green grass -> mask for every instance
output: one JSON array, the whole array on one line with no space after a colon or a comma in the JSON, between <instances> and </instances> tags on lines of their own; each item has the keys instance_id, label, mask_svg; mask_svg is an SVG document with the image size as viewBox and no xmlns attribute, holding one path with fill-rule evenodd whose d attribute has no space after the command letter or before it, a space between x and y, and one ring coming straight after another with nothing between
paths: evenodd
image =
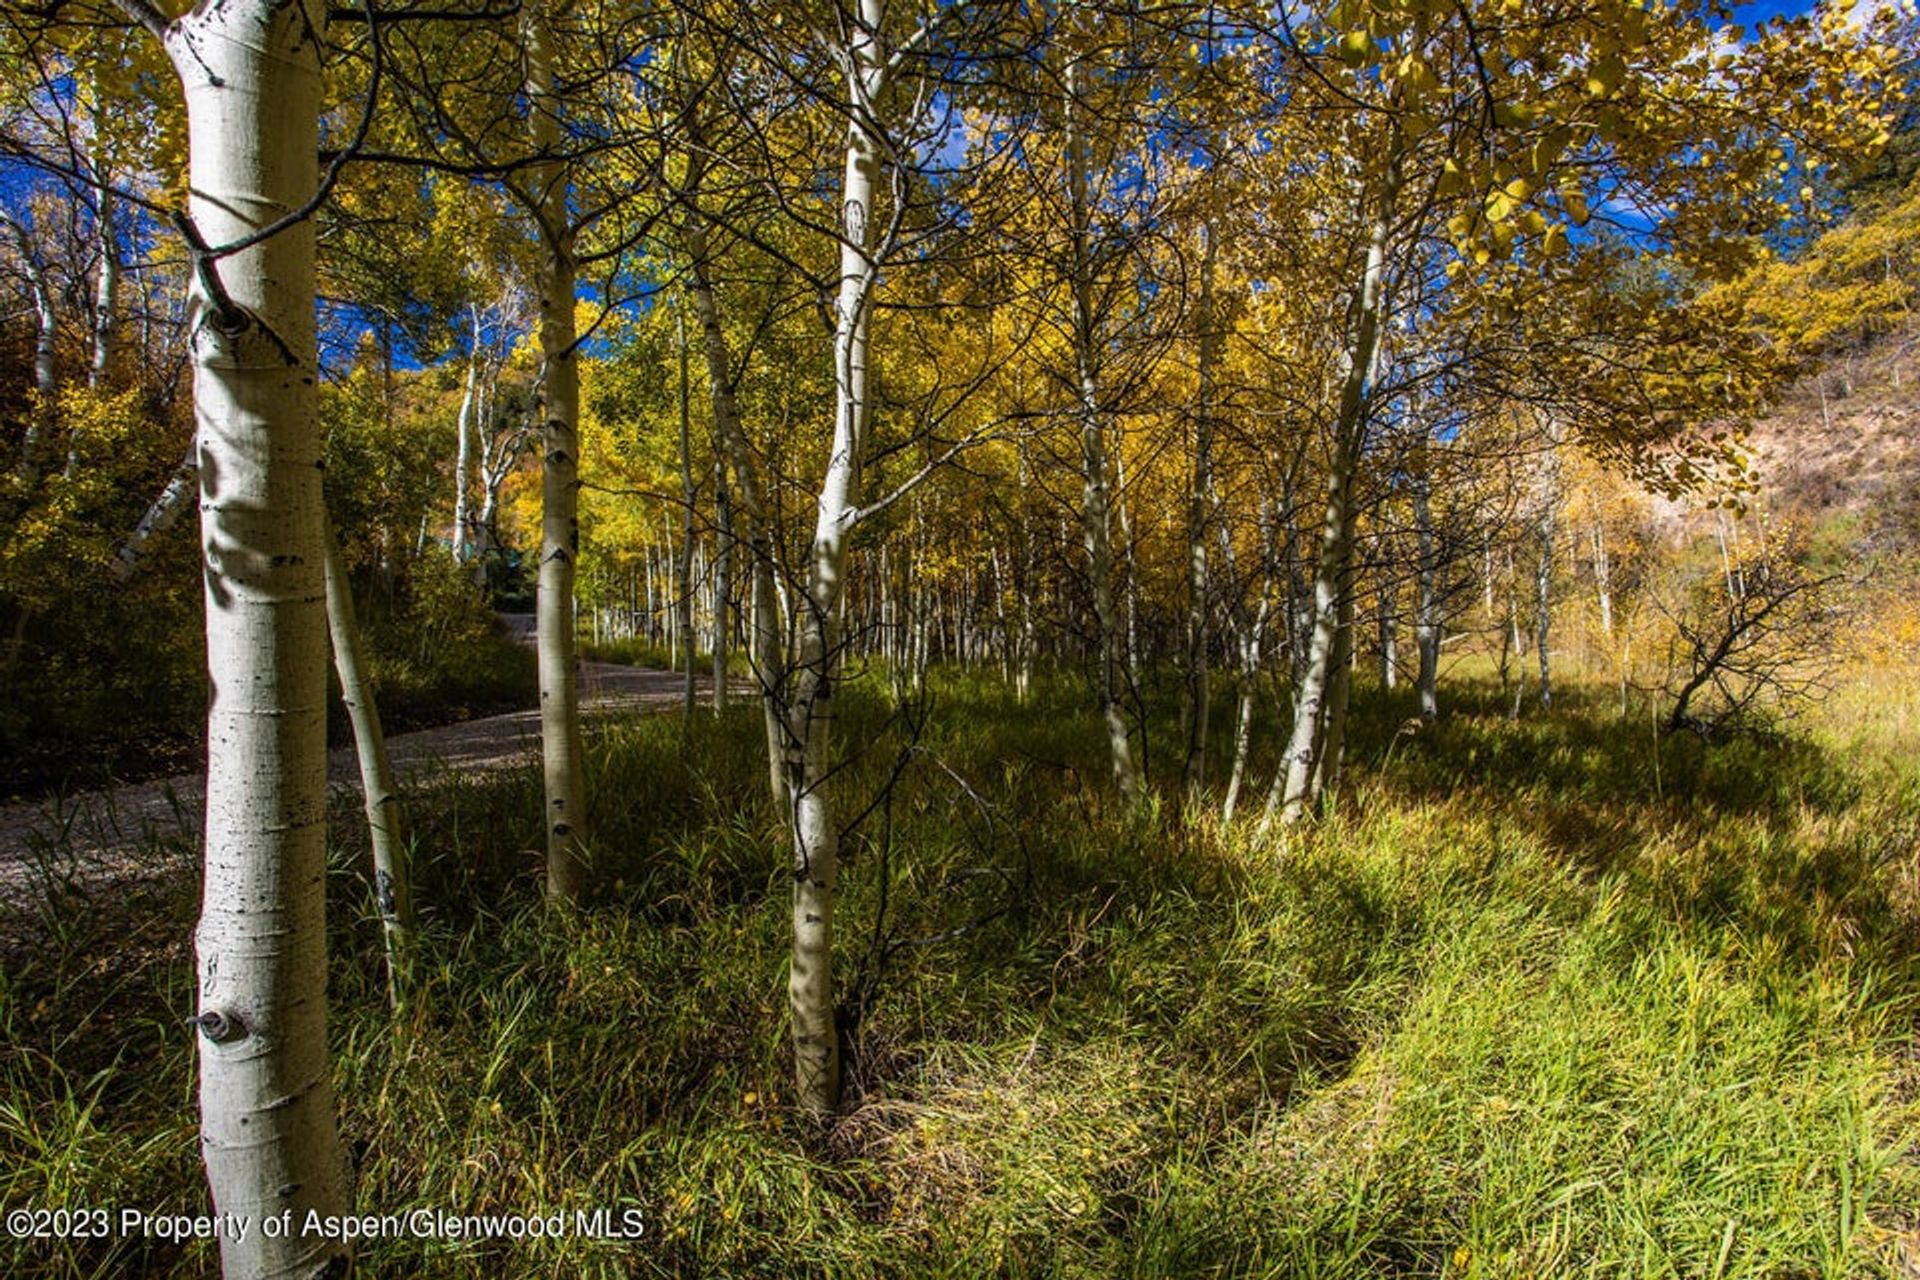
<instances>
[{"instance_id":1,"label":"green grass","mask_svg":"<svg viewBox=\"0 0 1920 1280\"><path fill-rule=\"evenodd\" d=\"M684 670L684 651L676 647L660 644L642 636L607 640L597 643L583 638L579 645L581 656L588 660L665 670ZM711 652L695 648L695 669L698 674L711 675ZM732 656L736 670L745 664L745 656L737 652Z\"/></svg>"},{"instance_id":2,"label":"green grass","mask_svg":"<svg viewBox=\"0 0 1920 1280\"><path fill-rule=\"evenodd\" d=\"M912 744L899 788L850 839L838 946L853 1025L849 1114L823 1128L789 1108L783 1011L788 877L763 789L758 712L648 719L602 730L591 745L600 897L576 914L541 907L537 773L452 781L412 798L427 919L420 998L399 1030L387 1018L352 811L340 810L334 881L334 1045L340 1106L362 1211L489 1211L637 1205L650 1229L638 1245L380 1242L361 1255L371 1276L1457 1276L1892 1277L1920 1227L1914 1027L1920 1007L1920 776L1904 714L1874 723L1869 742L1843 723L1767 743L1652 742L1641 719L1617 720L1602 686L1511 722L1495 687L1450 688L1452 716L1409 734L1405 696L1360 690L1350 791L1316 830L1280 845L1163 807L1129 816L1106 794L1098 728L1076 685L1049 682L1022 708L986 679L942 674L919 741L859 684L842 701L842 741L871 743L839 779L844 815L857 814ZM65 909L39 949L8 955L0 997L0 1202L200 1209L188 1035L193 884L160 877L135 897ZM111 1250L20 1247L9 1274L203 1275L210 1248Z\"/></svg>"}]
</instances>

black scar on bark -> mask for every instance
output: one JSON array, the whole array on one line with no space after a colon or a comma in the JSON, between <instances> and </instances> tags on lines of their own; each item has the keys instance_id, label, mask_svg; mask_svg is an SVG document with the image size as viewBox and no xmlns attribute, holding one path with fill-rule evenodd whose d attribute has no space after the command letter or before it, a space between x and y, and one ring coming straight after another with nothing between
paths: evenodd
<instances>
[{"instance_id":1,"label":"black scar on bark","mask_svg":"<svg viewBox=\"0 0 1920 1280\"><path fill-rule=\"evenodd\" d=\"M383 918L390 920L395 916L397 907L391 875L384 869L375 869L375 890L376 904Z\"/></svg>"},{"instance_id":2,"label":"black scar on bark","mask_svg":"<svg viewBox=\"0 0 1920 1280\"><path fill-rule=\"evenodd\" d=\"M213 1043L229 1043L242 1038L247 1034L246 1026L239 1015L216 1008L210 1008L188 1021L198 1027L203 1035Z\"/></svg>"}]
</instances>

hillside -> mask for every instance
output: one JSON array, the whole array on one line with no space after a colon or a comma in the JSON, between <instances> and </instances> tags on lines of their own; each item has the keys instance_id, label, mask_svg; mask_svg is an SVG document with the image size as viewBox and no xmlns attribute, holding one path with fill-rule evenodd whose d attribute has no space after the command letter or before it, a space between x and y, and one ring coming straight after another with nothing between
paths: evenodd
<instances>
[{"instance_id":1,"label":"hillside","mask_svg":"<svg viewBox=\"0 0 1920 1280\"><path fill-rule=\"evenodd\" d=\"M1911 336L1886 337L1801 379L1753 429L1749 443L1763 478L1763 500L1770 511L1799 516L1817 525L1843 518L1857 525L1856 550L1869 554L1910 549L1920 537L1920 370Z\"/></svg>"}]
</instances>

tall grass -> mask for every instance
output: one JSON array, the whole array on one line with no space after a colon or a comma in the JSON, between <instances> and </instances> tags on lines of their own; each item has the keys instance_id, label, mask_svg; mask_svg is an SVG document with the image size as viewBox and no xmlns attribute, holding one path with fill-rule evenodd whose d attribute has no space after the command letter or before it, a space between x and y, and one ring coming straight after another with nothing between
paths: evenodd
<instances>
[{"instance_id":1,"label":"tall grass","mask_svg":"<svg viewBox=\"0 0 1920 1280\"><path fill-rule=\"evenodd\" d=\"M982 678L941 674L919 733L858 684L842 697L842 742L864 745L836 781L849 820L900 777L850 834L839 944L853 1096L846 1116L822 1127L789 1107L783 1003L789 879L764 786L758 713L654 717L601 729L591 748L598 899L572 914L540 905L537 774L452 779L413 797L426 917L423 974L406 1020L388 1022L351 808L335 827L333 1033L339 1099L364 1212L639 1207L649 1226L640 1242L379 1241L361 1255L372 1276L1895 1276L1920 1220L1914 1031L1920 976L1914 860L1920 765L1891 747L1874 756L1840 728L1764 743L1655 742L1599 688L1510 722L1497 688L1466 688L1442 725L1409 734L1403 698L1362 691L1350 791L1317 828L1279 843L1169 806L1129 815L1106 794L1098 728L1071 683L1046 683L1024 707ZM0 1007L0 1199L9 1204L205 1207L194 1142L190 1038L192 885L164 878L87 903L59 905L52 942L8 954ZM213 1266L210 1245L15 1246L12 1274L201 1276Z\"/></svg>"}]
</instances>

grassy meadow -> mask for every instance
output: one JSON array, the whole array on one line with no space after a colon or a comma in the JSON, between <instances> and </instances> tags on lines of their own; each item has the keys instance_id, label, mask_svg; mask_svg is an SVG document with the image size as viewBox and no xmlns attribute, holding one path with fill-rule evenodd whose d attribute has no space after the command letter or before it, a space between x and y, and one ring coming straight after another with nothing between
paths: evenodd
<instances>
[{"instance_id":1,"label":"grassy meadow","mask_svg":"<svg viewBox=\"0 0 1920 1280\"><path fill-rule=\"evenodd\" d=\"M331 893L335 1088L361 1212L639 1209L641 1240L368 1241L364 1275L450 1277L1913 1277L1920 1260L1920 678L1867 672L1797 726L1721 744L1653 735L1649 713L1597 678L1511 720L1500 688L1472 673L1444 684L1445 718L1416 731L1411 693L1357 687L1349 786L1325 822L1281 840L1172 808L1117 810L1083 681L1050 678L1024 706L985 675L937 672L925 704L896 712L869 677L841 699L842 743L870 743L839 776L850 831L838 936L852 1101L825 1127L789 1107L784 992L790 873L765 791L759 711L744 699L727 717L658 715L598 730L590 744L598 898L574 914L541 903L538 768L410 793L425 924L413 999L390 1018L354 800L339 796ZM156 849L148 877L78 904L61 888L13 911L0 994L0 1203L206 1212L194 1104L190 949L198 885L191 865ZM213 1245L9 1241L11 1276L212 1275ZM1153 724L1156 744L1175 740L1171 694Z\"/></svg>"}]
</instances>

